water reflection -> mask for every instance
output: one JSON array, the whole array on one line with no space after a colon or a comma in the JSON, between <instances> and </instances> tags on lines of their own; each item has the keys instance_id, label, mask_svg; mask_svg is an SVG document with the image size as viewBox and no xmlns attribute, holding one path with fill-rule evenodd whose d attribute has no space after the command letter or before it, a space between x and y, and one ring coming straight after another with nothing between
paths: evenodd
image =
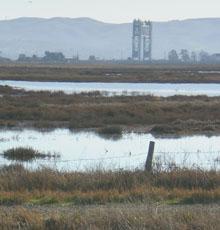
<instances>
[{"instance_id":1,"label":"water reflection","mask_svg":"<svg viewBox=\"0 0 220 230\"><path fill-rule=\"evenodd\" d=\"M60 153L61 159L50 161L46 160L37 160L33 163L24 163L28 167L37 167L41 165L66 170L82 170L100 167L107 169L113 169L117 168L128 169L134 169L138 167L143 167L147 154L149 141L156 141L155 154L155 159L159 159L164 163L173 162L178 165L188 167L197 166L207 169L213 167L219 168L220 150L220 137L216 136L210 137L202 136L198 136L175 138L158 138L148 134L137 134L133 133L127 134L123 134L120 139L106 139L92 132L71 132L67 129L59 129L49 132L41 132L34 130L0 130L0 140L5 140L0 143L0 153L10 148L23 147L30 147L42 152ZM11 162L1 158L1 164L10 164Z\"/></svg>"},{"instance_id":2,"label":"water reflection","mask_svg":"<svg viewBox=\"0 0 220 230\"><path fill-rule=\"evenodd\" d=\"M220 96L220 84L169 84L161 83L163 84L155 83L86 83L64 82L39 82L17 81L7 81L1 80L0 85L7 85L15 88L19 88L27 90L40 91L54 91L52 92L62 91L68 94L74 93L91 92L100 91L104 96L125 95L146 95L165 96L163 97L178 95L189 95L187 96L195 95Z\"/></svg>"}]
</instances>

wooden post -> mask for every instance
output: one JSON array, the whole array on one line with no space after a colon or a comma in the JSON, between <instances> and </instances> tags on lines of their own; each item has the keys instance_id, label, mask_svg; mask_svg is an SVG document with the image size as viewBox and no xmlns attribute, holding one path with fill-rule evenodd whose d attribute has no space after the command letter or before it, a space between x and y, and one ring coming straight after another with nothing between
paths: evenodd
<instances>
[{"instance_id":1,"label":"wooden post","mask_svg":"<svg viewBox=\"0 0 220 230\"><path fill-rule=\"evenodd\" d=\"M153 142L151 141L149 145L148 155L147 158L145 166L145 171L150 172L152 172L152 166L153 156L154 152L155 142Z\"/></svg>"}]
</instances>

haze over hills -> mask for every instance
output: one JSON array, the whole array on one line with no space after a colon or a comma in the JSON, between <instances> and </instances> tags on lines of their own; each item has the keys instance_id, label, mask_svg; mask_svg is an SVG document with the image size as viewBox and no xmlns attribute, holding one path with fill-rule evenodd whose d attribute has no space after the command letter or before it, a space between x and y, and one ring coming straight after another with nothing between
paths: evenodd
<instances>
[{"instance_id":1,"label":"haze over hills","mask_svg":"<svg viewBox=\"0 0 220 230\"><path fill-rule=\"evenodd\" d=\"M54 18L50 19L34 18L19 18L19 19L0 21L0 47L1 55L16 59L20 52L29 55L35 54L42 56L45 50L54 51L62 51L67 57L71 57L78 52L81 58L85 59L92 54L98 57L108 59L117 58L126 58L131 56L132 23L116 24L105 23L87 18L78 18L74 19L66 18ZM220 18L211 18L209 19L192 19L180 21L158 22L153 22L153 58L157 59L162 58L167 54L169 50L174 49L178 50L185 48L191 51L197 51L204 50L213 53L220 52Z\"/></svg>"}]
</instances>

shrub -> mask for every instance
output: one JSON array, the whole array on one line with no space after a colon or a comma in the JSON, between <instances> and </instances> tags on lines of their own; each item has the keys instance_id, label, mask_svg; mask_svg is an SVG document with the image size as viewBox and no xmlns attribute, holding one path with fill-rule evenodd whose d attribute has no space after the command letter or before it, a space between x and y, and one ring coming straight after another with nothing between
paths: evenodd
<instances>
[{"instance_id":1,"label":"shrub","mask_svg":"<svg viewBox=\"0 0 220 230\"><path fill-rule=\"evenodd\" d=\"M119 126L107 126L109 127L105 127L98 129L98 133L101 137L108 138L116 140L121 138L122 136L122 128Z\"/></svg>"}]
</instances>

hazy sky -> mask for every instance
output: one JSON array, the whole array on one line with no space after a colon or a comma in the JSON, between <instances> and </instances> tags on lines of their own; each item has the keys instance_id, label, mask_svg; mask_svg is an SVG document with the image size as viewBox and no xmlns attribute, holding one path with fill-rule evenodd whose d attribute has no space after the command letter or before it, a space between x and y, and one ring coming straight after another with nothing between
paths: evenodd
<instances>
[{"instance_id":1,"label":"hazy sky","mask_svg":"<svg viewBox=\"0 0 220 230\"><path fill-rule=\"evenodd\" d=\"M131 21L134 18L148 19L160 21L175 19L195 18L214 17L220 17L220 0L0 0L0 19L8 19L20 17L44 17L48 18L53 17L89 17L107 22L114 22L118 23Z\"/></svg>"}]
</instances>

